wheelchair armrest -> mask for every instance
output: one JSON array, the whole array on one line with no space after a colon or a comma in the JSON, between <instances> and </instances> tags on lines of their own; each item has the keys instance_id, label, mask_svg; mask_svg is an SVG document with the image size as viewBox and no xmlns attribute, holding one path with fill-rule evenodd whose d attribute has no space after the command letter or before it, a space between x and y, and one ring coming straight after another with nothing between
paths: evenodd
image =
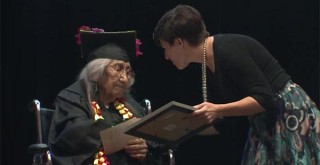
<instances>
[{"instance_id":1,"label":"wheelchair armrest","mask_svg":"<svg viewBox=\"0 0 320 165\"><path fill-rule=\"evenodd\" d=\"M44 153L48 151L49 147L48 145L43 143L38 143L40 144L33 144L28 147L28 152L32 154Z\"/></svg>"}]
</instances>

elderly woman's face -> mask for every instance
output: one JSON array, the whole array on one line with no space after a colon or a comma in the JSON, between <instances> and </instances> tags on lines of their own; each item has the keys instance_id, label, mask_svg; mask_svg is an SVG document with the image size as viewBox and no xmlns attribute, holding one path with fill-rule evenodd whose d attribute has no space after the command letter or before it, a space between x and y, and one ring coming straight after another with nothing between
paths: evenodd
<instances>
[{"instance_id":1,"label":"elderly woman's face","mask_svg":"<svg viewBox=\"0 0 320 165\"><path fill-rule=\"evenodd\" d=\"M105 74L98 82L99 88L100 92L104 94L106 98L107 97L114 99L122 96L125 91L130 87L130 81L134 76L134 74L132 70L129 62L126 62L118 60L113 60L105 69Z\"/></svg>"}]
</instances>

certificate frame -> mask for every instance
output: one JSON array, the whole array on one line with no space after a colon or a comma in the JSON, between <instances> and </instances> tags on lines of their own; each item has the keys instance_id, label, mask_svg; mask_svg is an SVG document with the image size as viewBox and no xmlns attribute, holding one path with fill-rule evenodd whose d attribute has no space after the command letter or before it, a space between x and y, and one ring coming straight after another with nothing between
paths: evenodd
<instances>
[{"instance_id":1,"label":"certificate frame","mask_svg":"<svg viewBox=\"0 0 320 165\"><path fill-rule=\"evenodd\" d=\"M134 123L125 130L125 133L130 135L147 139L153 141L163 143L170 145L176 145L182 142L199 133L209 127L214 125L210 124L206 124L203 120L192 120L192 118L189 118L192 112L194 112L195 108L189 105L188 105L174 101L168 103L142 118L138 121Z\"/></svg>"},{"instance_id":2,"label":"certificate frame","mask_svg":"<svg viewBox=\"0 0 320 165\"><path fill-rule=\"evenodd\" d=\"M132 125L134 123L140 119L138 118L133 118L131 119L126 121L109 128L104 130L100 131L100 135L104 149L104 153L107 155L117 152L125 148L126 145L128 141L133 139L138 138L133 136L124 133L124 132L128 126Z\"/></svg>"}]
</instances>

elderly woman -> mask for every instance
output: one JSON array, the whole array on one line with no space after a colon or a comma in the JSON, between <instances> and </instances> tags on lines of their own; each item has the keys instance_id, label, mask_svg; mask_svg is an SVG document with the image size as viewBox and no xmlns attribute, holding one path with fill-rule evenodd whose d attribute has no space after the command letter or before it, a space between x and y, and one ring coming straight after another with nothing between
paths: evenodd
<instances>
[{"instance_id":1,"label":"elderly woman","mask_svg":"<svg viewBox=\"0 0 320 165\"><path fill-rule=\"evenodd\" d=\"M94 164L129 165L152 164L158 164L155 151L156 145L151 146L145 140L138 138L128 141L124 149L115 153L108 155L104 155L100 132L101 131L134 117L142 117L144 114L142 107L135 101L129 93L129 89L134 81L134 73L132 70L129 57L136 53L136 40L134 31L122 32L101 32L99 33L82 31L80 35L83 56L89 56L89 61L80 73L79 80L60 92L57 96L55 103L55 112L52 123L49 138L49 145L54 165L67 165Z\"/></svg>"}]
</instances>

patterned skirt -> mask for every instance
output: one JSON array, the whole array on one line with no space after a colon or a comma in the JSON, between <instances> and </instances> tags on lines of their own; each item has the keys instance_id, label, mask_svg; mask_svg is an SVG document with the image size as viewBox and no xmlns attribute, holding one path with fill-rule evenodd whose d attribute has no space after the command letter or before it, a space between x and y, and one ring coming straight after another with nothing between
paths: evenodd
<instances>
[{"instance_id":1,"label":"patterned skirt","mask_svg":"<svg viewBox=\"0 0 320 165\"><path fill-rule=\"evenodd\" d=\"M320 165L320 112L318 108L301 87L291 81L289 81L283 89L276 94L277 110L264 112L251 118L251 126L246 144L242 161L242 165Z\"/></svg>"}]
</instances>

